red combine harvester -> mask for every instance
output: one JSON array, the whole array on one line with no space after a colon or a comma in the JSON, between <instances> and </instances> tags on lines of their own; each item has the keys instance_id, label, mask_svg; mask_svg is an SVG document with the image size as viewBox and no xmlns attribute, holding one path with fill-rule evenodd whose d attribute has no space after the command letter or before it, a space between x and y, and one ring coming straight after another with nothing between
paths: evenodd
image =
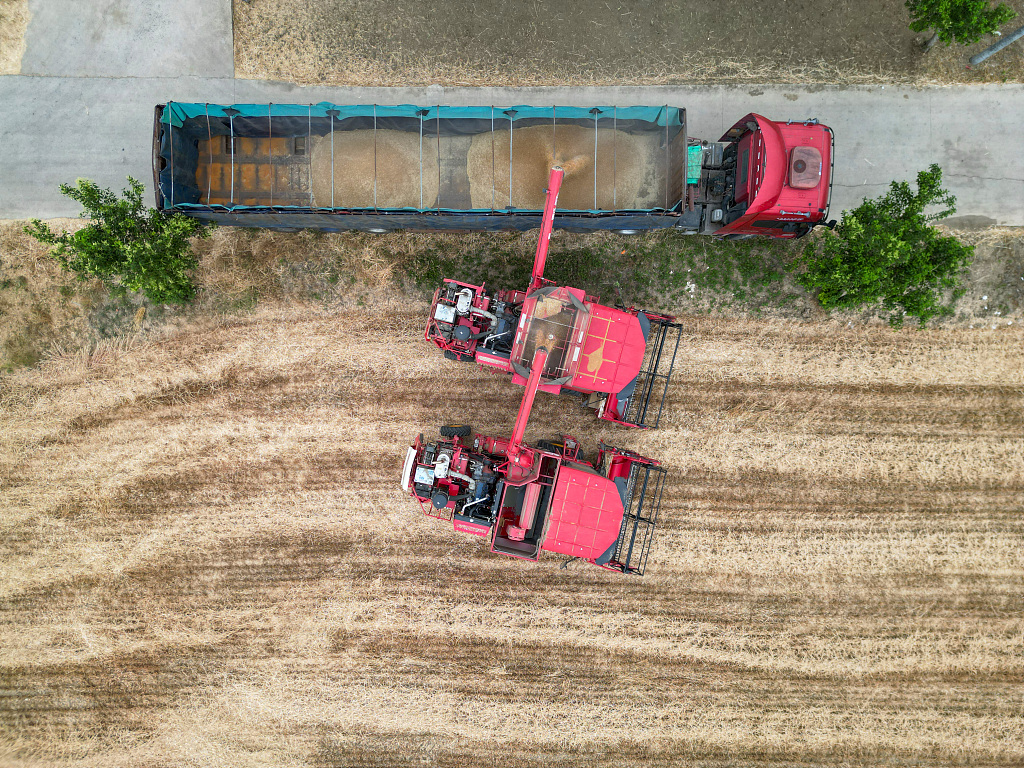
<instances>
[{"instance_id":1,"label":"red combine harvester","mask_svg":"<svg viewBox=\"0 0 1024 768\"><path fill-rule=\"evenodd\" d=\"M532 447L522 441L535 395L543 387L542 378L548 367L548 350L542 346L534 350L532 364L511 438L499 438L480 435L472 437L469 425L441 427L441 440L425 443L421 434L408 450L403 469L402 486L418 500L428 516L452 521L456 531L489 537L491 552L536 561L543 550L578 558L610 570L637 575L644 573L667 473L658 462L618 448L600 445L596 467L582 458L578 441L567 435L558 443L543 441Z\"/></svg>"},{"instance_id":2,"label":"red combine harvester","mask_svg":"<svg viewBox=\"0 0 1024 768\"><path fill-rule=\"evenodd\" d=\"M601 419L636 427L657 427L680 341L681 330L672 317L630 308L614 308L598 304L599 299L579 289L556 285L543 277L557 198L564 171L557 166L551 170L542 224L529 287L526 291L506 290L489 293L483 287L446 278L434 295L424 337L438 346L450 360L470 361L511 374L515 384L526 385L529 365L539 347L547 349L543 382L538 389L555 394L568 390L582 396Z\"/></svg>"}]
</instances>

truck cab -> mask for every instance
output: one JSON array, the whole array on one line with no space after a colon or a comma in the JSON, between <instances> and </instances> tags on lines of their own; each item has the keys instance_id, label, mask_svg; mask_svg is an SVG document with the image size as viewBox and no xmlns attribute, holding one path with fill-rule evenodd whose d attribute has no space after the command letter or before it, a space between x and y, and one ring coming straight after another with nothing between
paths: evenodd
<instances>
[{"instance_id":1,"label":"truck cab","mask_svg":"<svg viewBox=\"0 0 1024 768\"><path fill-rule=\"evenodd\" d=\"M720 139L721 156L717 151L711 151L705 164L708 187L722 191L720 207L711 210L708 228L716 236L734 239L758 235L780 238L800 237L826 219L831 196L833 144L833 130L813 120L798 122L775 122L752 112L735 123Z\"/></svg>"}]
</instances>

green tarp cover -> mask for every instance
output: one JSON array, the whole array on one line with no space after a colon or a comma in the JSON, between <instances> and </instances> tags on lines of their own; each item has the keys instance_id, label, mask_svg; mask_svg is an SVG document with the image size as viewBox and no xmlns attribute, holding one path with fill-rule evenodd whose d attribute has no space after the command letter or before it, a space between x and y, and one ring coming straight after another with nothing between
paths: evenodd
<instances>
[{"instance_id":1,"label":"green tarp cover","mask_svg":"<svg viewBox=\"0 0 1024 768\"><path fill-rule=\"evenodd\" d=\"M699 184L703 155L703 147L700 145L689 145L687 148L687 184Z\"/></svg>"},{"instance_id":2,"label":"green tarp cover","mask_svg":"<svg viewBox=\"0 0 1024 768\"><path fill-rule=\"evenodd\" d=\"M234 117L248 117L287 116L330 117L333 110L335 120L351 117L421 117L426 120L460 118L484 119L571 118L616 118L622 120L641 120L664 126L682 126L683 110L677 107L661 106L642 106L620 107L611 106L585 107L554 106L544 107L521 105L508 107L492 106L460 107L456 106L376 105L337 105L325 102L307 105L295 104L243 104L225 105L198 103L169 102L163 113L162 122L181 127L186 119L202 117L226 117L231 114L227 110L235 110Z\"/></svg>"}]
</instances>

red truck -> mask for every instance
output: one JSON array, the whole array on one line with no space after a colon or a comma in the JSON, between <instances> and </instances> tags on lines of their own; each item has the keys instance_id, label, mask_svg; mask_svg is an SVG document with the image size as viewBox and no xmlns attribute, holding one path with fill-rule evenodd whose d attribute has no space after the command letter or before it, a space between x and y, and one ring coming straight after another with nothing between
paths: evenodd
<instances>
[{"instance_id":1,"label":"red truck","mask_svg":"<svg viewBox=\"0 0 1024 768\"><path fill-rule=\"evenodd\" d=\"M735 123L714 147L714 154L721 148L722 158L714 163L721 171L709 174L707 191L713 199L724 188L721 207L710 211L711 222L722 224L712 232L718 236L734 238L756 235L789 238L804 236L814 225L825 223L831 194L833 135L831 129L815 120L780 123L752 113Z\"/></svg>"},{"instance_id":2,"label":"red truck","mask_svg":"<svg viewBox=\"0 0 1024 768\"><path fill-rule=\"evenodd\" d=\"M544 211L531 279L526 291L510 290L489 291L484 287L446 278L434 295L424 335L450 359L471 362L510 374L514 383L526 385L528 366L538 348L546 348L545 380L539 390L555 394L567 391L578 395L595 410L599 418L634 427L657 427L680 341L681 328L672 317L629 307L609 307L580 289L556 285L543 277L558 195L565 172L557 166L550 171Z\"/></svg>"},{"instance_id":3,"label":"red truck","mask_svg":"<svg viewBox=\"0 0 1024 768\"><path fill-rule=\"evenodd\" d=\"M621 573L642 575L645 569L667 474L657 461L617 448L600 445L596 464L583 459L578 441L564 434L559 441L527 445L523 439L532 405L547 366L548 349L541 347L536 349L511 437L472 436L469 425L442 426L440 440L426 442L420 434L407 451L402 474L402 487L419 501L428 516L452 521L456 531L487 537L491 552L536 562L542 550L578 559Z\"/></svg>"},{"instance_id":4,"label":"red truck","mask_svg":"<svg viewBox=\"0 0 1024 768\"><path fill-rule=\"evenodd\" d=\"M559 164L567 171L562 204L553 226L580 232L603 230L630 233L664 228L729 237L760 235L784 238L798 237L826 219L832 180L832 131L815 120L778 122L753 113L742 117L717 141L689 135L685 109L671 106L454 106L295 104L221 104L171 102L155 107L153 163L157 208L227 225L297 229L388 231L530 230L539 226L543 199L538 195L550 166Z\"/></svg>"}]
</instances>

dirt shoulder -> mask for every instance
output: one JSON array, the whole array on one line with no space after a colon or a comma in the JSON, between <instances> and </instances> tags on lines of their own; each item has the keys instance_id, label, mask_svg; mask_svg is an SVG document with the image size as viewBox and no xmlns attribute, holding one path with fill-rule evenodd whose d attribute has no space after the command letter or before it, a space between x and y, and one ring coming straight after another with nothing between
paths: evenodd
<instances>
[{"instance_id":1,"label":"dirt shoulder","mask_svg":"<svg viewBox=\"0 0 1024 768\"><path fill-rule=\"evenodd\" d=\"M0 76L20 73L21 60L25 50L25 35L30 17L30 12L28 6L28 0L0 0Z\"/></svg>"},{"instance_id":2,"label":"dirt shoulder","mask_svg":"<svg viewBox=\"0 0 1024 768\"><path fill-rule=\"evenodd\" d=\"M925 56L919 47L925 36L908 30L909 18L902 0L843 0L824 6L803 0L767 0L755 3L734 0L701 6L679 0L647 4L553 0L538 3L456 0L427 4L404 0L361 0L340 4L328 0L234 1L235 70L238 77L344 85L558 85L752 83L954 83L1019 81L1024 79L1024 44L1013 45L973 72L963 67L969 56L994 42L990 37L969 48L938 46ZM1007 4L1022 15L1024 0L1012 0ZM1022 23L1019 16L1003 30L1004 34Z\"/></svg>"},{"instance_id":3,"label":"dirt shoulder","mask_svg":"<svg viewBox=\"0 0 1024 768\"><path fill-rule=\"evenodd\" d=\"M444 276L513 289L527 283L536 246L536 231L525 233L432 234L276 233L270 230L218 229L209 240L194 243L201 257L199 301L185 309L150 304L137 295L114 297L96 280L80 282L47 257L45 247L22 232L23 221L0 221L0 372L33 365L56 351L89 349L140 330L199 317L250 310L271 300L332 306L356 306L376 291L386 291L410 301L424 300ZM760 238L732 243L662 231L629 238L605 232L587 235L555 231L547 275L557 282L580 286L609 300L684 315L810 322L833 320L854 327L884 326L886 319L878 310L825 314L812 295L796 284L788 267L808 241L783 241ZM1009 228L956 232L960 239L975 244L975 259L954 315L931 323L936 328L1006 330L1024 325L1024 234ZM81 227L80 218L49 221L54 229Z\"/></svg>"}]
</instances>

